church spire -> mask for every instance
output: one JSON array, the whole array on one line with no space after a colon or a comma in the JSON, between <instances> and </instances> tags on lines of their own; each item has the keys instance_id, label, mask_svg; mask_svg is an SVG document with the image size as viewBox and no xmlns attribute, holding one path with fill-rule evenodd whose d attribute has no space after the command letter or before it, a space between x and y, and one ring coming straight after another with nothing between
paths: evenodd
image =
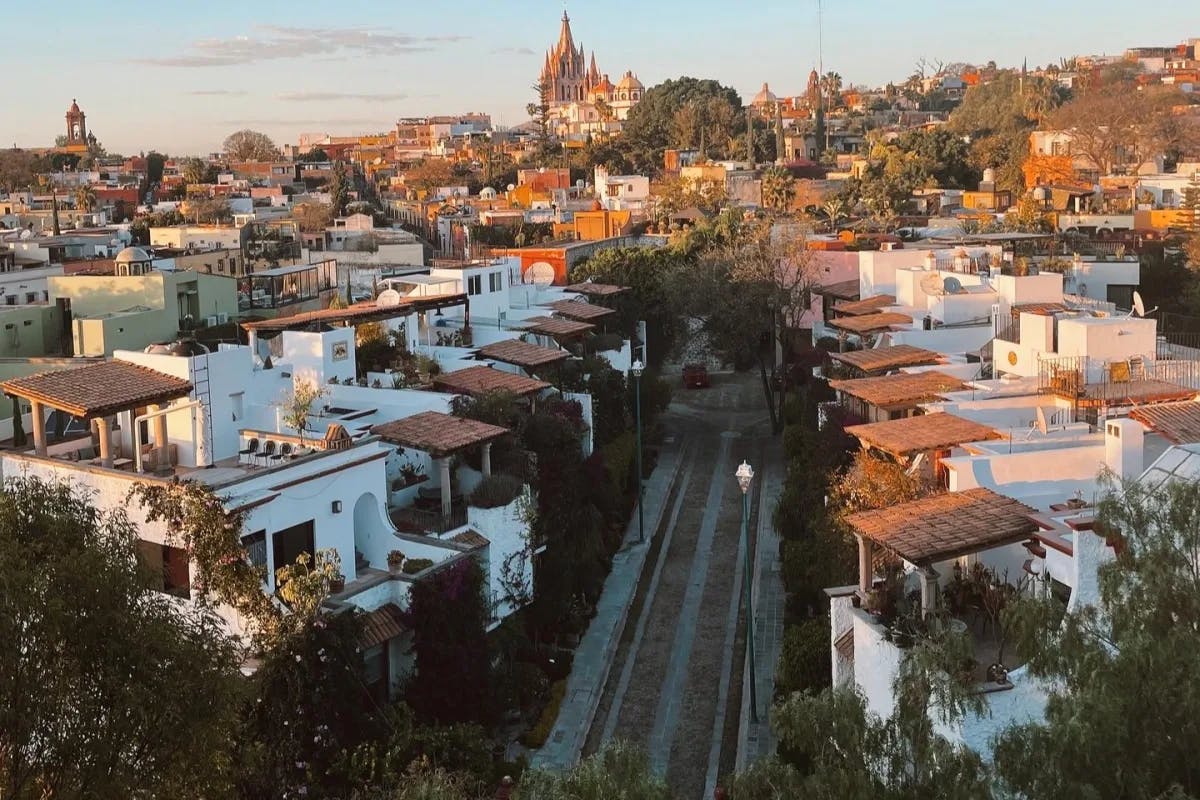
<instances>
[{"instance_id":1,"label":"church spire","mask_svg":"<svg viewBox=\"0 0 1200 800\"><path fill-rule=\"evenodd\" d=\"M558 48L559 53L569 53L574 51L574 42L570 25L569 17L566 11L564 10Z\"/></svg>"}]
</instances>

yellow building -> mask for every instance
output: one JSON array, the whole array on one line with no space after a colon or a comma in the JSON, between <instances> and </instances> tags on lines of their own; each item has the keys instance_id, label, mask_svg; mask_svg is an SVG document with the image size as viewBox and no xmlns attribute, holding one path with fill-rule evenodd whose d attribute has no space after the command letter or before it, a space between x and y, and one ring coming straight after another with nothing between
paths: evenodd
<instances>
[{"instance_id":1,"label":"yellow building","mask_svg":"<svg viewBox=\"0 0 1200 800\"><path fill-rule=\"evenodd\" d=\"M574 238L578 240L594 240L605 239L623 235L628 232L631 222L632 213L628 210L612 211L601 209L594 209L590 211L578 211L574 213L573 218Z\"/></svg>"},{"instance_id":2,"label":"yellow building","mask_svg":"<svg viewBox=\"0 0 1200 800\"><path fill-rule=\"evenodd\" d=\"M184 332L204 326L226 322L238 314L237 282L234 278L191 271L159 271L151 268L152 258L142 248L128 247L115 258L117 275L74 275L48 278L50 302L54 304L62 297L70 302L75 356L109 356L117 349L139 350L151 344L175 340Z\"/></svg>"}]
</instances>

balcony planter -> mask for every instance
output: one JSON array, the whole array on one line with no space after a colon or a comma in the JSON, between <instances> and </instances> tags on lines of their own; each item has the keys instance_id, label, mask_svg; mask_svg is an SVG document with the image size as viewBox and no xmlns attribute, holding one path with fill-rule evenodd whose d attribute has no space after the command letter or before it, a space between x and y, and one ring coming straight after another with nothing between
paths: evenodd
<instances>
[{"instance_id":1,"label":"balcony planter","mask_svg":"<svg viewBox=\"0 0 1200 800\"><path fill-rule=\"evenodd\" d=\"M330 579L330 594L339 594L345 590L345 576L340 574L339 574Z\"/></svg>"},{"instance_id":2,"label":"balcony planter","mask_svg":"<svg viewBox=\"0 0 1200 800\"><path fill-rule=\"evenodd\" d=\"M393 550L388 553L387 560L389 572L393 574L397 574L401 573L405 558L404 554L401 551Z\"/></svg>"},{"instance_id":3,"label":"balcony planter","mask_svg":"<svg viewBox=\"0 0 1200 800\"><path fill-rule=\"evenodd\" d=\"M994 663L986 669L986 677L989 682L1000 684L1008 684L1008 669L1001 663Z\"/></svg>"}]
</instances>

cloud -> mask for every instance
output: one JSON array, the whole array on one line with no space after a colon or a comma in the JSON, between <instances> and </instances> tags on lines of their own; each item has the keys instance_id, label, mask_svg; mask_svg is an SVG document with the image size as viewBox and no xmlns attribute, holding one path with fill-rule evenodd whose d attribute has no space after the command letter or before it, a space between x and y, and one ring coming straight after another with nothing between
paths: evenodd
<instances>
[{"instance_id":1,"label":"cloud","mask_svg":"<svg viewBox=\"0 0 1200 800\"><path fill-rule=\"evenodd\" d=\"M193 96L243 96L249 93L244 90L214 89L208 90L193 90L186 93Z\"/></svg>"},{"instance_id":2,"label":"cloud","mask_svg":"<svg viewBox=\"0 0 1200 800\"><path fill-rule=\"evenodd\" d=\"M310 91L286 93L279 95L279 99L291 102L332 102L342 100L360 100L378 102L389 102L407 99L409 95L402 93L369 93L347 92Z\"/></svg>"},{"instance_id":3,"label":"cloud","mask_svg":"<svg viewBox=\"0 0 1200 800\"><path fill-rule=\"evenodd\" d=\"M265 25L256 27L256 35L194 41L181 55L133 59L135 63L164 67L213 67L243 65L273 60L355 55L381 57L433 51L439 45L461 41L469 37L455 35L439 36L419 36L382 30L355 28L326 29Z\"/></svg>"},{"instance_id":4,"label":"cloud","mask_svg":"<svg viewBox=\"0 0 1200 800\"><path fill-rule=\"evenodd\" d=\"M500 47L492 50L490 54L499 55L509 55L532 56L536 54L531 48L525 47Z\"/></svg>"}]
</instances>

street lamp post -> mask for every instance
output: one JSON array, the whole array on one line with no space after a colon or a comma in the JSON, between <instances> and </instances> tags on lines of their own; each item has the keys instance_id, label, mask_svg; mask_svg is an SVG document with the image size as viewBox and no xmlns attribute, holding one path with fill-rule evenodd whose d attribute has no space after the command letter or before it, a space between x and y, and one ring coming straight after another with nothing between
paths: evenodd
<instances>
[{"instance_id":1,"label":"street lamp post","mask_svg":"<svg viewBox=\"0 0 1200 800\"><path fill-rule=\"evenodd\" d=\"M644 364L639 360L635 360L631 366L631 370L635 380L635 398L637 481L637 498L639 533L639 544L644 543L644 522L643 501L644 497L643 482L642 441L641 407L640 402L640 380L644 370Z\"/></svg>"},{"instance_id":2,"label":"street lamp post","mask_svg":"<svg viewBox=\"0 0 1200 800\"><path fill-rule=\"evenodd\" d=\"M754 618L752 602L752 564L748 522L749 516L748 494L754 474L752 467L744 460L734 473L742 492L742 515L741 526L746 555L744 588L747 624L746 629L746 650L749 667L750 719L753 724L758 724L756 688L756 678L754 643Z\"/></svg>"}]
</instances>

